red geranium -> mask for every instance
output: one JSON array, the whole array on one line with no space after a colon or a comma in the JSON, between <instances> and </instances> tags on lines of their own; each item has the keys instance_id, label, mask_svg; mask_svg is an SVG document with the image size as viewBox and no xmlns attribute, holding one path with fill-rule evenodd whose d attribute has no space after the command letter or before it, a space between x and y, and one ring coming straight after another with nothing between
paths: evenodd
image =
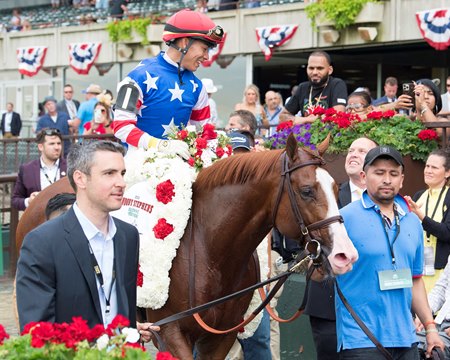
<instances>
[{"instance_id":1,"label":"red geranium","mask_svg":"<svg viewBox=\"0 0 450 360\"><path fill-rule=\"evenodd\" d=\"M312 111L312 112L309 113L313 115L319 116L323 115L326 112L324 108L320 106L316 106Z\"/></svg>"},{"instance_id":2,"label":"red geranium","mask_svg":"<svg viewBox=\"0 0 450 360\"><path fill-rule=\"evenodd\" d=\"M165 239L168 235L172 233L174 229L173 225L167 223L166 219L162 218L160 218L157 223L153 228L153 231L157 239Z\"/></svg>"},{"instance_id":3,"label":"red geranium","mask_svg":"<svg viewBox=\"0 0 450 360\"><path fill-rule=\"evenodd\" d=\"M178 360L178 359L174 357L168 352L158 352L156 355L156 360Z\"/></svg>"},{"instance_id":4,"label":"red geranium","mask_svg":"<svg viewBox=\"0 0 450 360\"><path fill-rule=\"evenodd\" d=\"M276 131L280 131L286 129L292 128L293 124L293 121L291 120L287 120L289 121L286 121L279 123L276 129Z\"/></svg>"},{"instance_id":5,"label":"red geranium","mask_svg":"<svg viewBox=\"0 0 450 360\"><path fill-rule=\"evenodd\" d=\"M9 334L7 334L3 326L0 323L0 345L3 344L4 340L8 339L10 337Z\"/></svg>"},{"instance_id":6,"label":"red geranium","mask_svg":"<svg viewBox=\"0 0 450 360\"><path fill-rule=\"evenodd\" d=\"M436 131L432 129L424 129L426 130L422 130L418 133L417 137L423 141L430 140L436 140L438 139L438 135Z\"/></svg>"},{"instance_id":7,"label":"red geranium","mask_svg":"<svg viewBox=\"0 0 450 360\"><path fill-rule=\"evenodd\" d=\"M201 137L202 138L206 140L212 140L217 138L217 133L215 130L215 126L211 124L208 123L203 126L203 129Z\"/></svg>"},{"instance_id":8,"label":"red geranium","mask_svg":"<svg viewBox=\"0 0 450 360\"><path fill-rule=\"evenodd\" d=\"M167 180L157 185L156 190L156 197L158 201L164 203L162 204L166 204L172 201L173 197L175 195L173 182L172 184L171 180Z\"/></svg>"},{"instance_id":9,"label":"red geranium","mask_svg":"<svg viewBox=\"0 0 450 360\"><path fill-rule=\"evenodd\" d=\"M138 265L137 280L137 285L138 287L142 287L143 285L143 274L140 269L140 264Z\"/></svg>"}]
</instances>

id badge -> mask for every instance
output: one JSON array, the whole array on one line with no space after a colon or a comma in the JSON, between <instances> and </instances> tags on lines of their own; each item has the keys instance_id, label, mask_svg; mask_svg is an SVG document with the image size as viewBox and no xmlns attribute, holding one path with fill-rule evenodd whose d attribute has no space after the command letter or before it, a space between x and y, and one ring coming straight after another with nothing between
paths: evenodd
<instances>
[{"instance_id":1,"label":"id badge","mask_svg":"<svg viewBox=\"0 0 450 360\"><path fill-rule=\"evenodd\" d=\"M424 249L424 261L423 274L426 276L431 276L435 274L435 270L434 266L435 262L434 250L432 246L425 246Z\"/></svg>"},{"instance_id":2,"label":"id badge","mask_svg":"<svg viewBox=\"0 0 450 360\"><path fill-rule=\"evenodd\" d=\"M379 271L378 273L380 290L384 291L385 290L389 290L405 288L412 288L412 277L410 269L398 269L396 270L389 270Z\"/></svg>"}]
</instances>

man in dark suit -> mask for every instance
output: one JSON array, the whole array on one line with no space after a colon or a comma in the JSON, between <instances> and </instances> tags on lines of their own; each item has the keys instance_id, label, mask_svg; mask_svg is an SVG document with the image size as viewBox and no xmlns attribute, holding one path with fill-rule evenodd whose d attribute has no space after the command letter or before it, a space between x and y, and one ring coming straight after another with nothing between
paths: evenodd
<instances>
[{"instance_id":1,"label":"man in dark suit","mask_svg":"<svg viewBox=\"0 0 450 360\"><path fill-rule=\"evenodd\" d=\"M74 119L76 117L78 109L80 105L80 102L74 99L73 98L73 88L70 84L66 84L63 89L63 96L64 96L63 100L59 101L57 104L57 112L64 112L68 114L70 118L70 119Z\"/></svg>"},{"instance_id":2,"label":"man in dark suit","mask_svg":"<svg viewBox=\"0 0 450 360\"><path fill-rule=\"evenodd\" d=\"M15 138L19 136L22 125L21 117L18 113L13 111L14 106L12 102L7 102L7 112L2 115L1 124L1 131L4 138Z\"/></svg>"},{"instance_id":3,"label":"man in dark suit","mask_svg":"<svg viewBox=\"0 0 450 360\"><path fill-rule=\"evenodd\" d=\"M62 136L58 129L43 129L37 135L36 140L38 148L41 154L40 158L27 163L20 166L18 175L11 200L12 206L20 210L25 210L41 190L45 188L66 175L67 171L65 158L61 158L62 144Z\"/></svg>"},{"instance_id":4,"label":"man in dark suit","mask_svg":"<svg viewBox=\"0 0 450 360\"><path fill-rule=\"evenodd\" d=\"M398 84L398 80L394 77L387 77L385 81L384 88L384 92L385 92L384 96L381 97L373 101L372 104L374 106L379 106L383 104L392 103L396 101L397 99Z\"/></svg>"},{"instance_id":5,"label":"man in dark suit","mask_svg":"<svg viewBox=\"0 0 450 360\"><path fill-rule=\"evenodd\" d=\"M17 299L20 327L32 321L69 322L75 316L81 316L92 327L98 324L106 326L119 314L129 318L131 326L137 326L143 340L148 341L151 336L149 330L151 323L140 324L136 322L136 283L138 267L139 243L139 234L135 227L111 216L109 212L120 209L125 187L124 177L125 171L123 146L109 141L97 141L74 145L68 157L68 174L69 180L76 193L76 202L66 213L41 225L32 231L25 237L21 250L17 268Z\"/></svg>"},{"instance_id":6,"label":"man in dark suit","mask_svg":"<svg viewBox=\"0 0 450 360\"><path fill-rule=\"evenodd\" d=\"M336 319L335 313L334 290L333 283L328 281L322 282L318 282L311 280L306 309L304 313L309 315L317 354L317 360L331 360L340 358L337 352ZM365 185L362 181L360 176L364 162L365 156L369 150L377 146L375 142L367 138L363 137L355 140L351 145L346 156L345 167L349 180L340 185L338 197L338 207L341 208L347 205L352 201L359 200L364 189Z\"/></svg>"}]
</instances>

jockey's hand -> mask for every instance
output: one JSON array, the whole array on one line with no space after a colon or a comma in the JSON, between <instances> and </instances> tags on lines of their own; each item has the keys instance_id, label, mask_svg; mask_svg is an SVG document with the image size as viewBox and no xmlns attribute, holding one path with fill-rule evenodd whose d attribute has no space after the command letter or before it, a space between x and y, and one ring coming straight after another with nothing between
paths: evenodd
<instances>
[{"instance_id":1,"label":"jockey's hand","mask_svg":"<svg viewBox=\"0 0 450 360\"><path fill-rule=\"evenodd\" d=\"M179 140L159 140L156 147L158 151L165 153L171 154L175 154L180 156L187 161L190 157L189 149L188 144L184 142Z\"/></svg>"}]
</instances>

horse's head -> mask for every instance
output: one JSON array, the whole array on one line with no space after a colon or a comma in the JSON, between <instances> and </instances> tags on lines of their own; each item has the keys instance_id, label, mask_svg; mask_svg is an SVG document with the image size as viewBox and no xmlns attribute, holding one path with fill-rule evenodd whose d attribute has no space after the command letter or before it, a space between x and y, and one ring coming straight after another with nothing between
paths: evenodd
<instances>
[{"instance_id":1,"label":"horse's head","mask_svg":"<svg viewBox=\"0 0 450 360\"><path fill-rule=\"evenodd\" d=\"M327 257L332 269L335 274L342 274L352 269L352 265L358 258L357 252L348 236L339 213L336 200L337 186L334 180L327 171L321 168L323 161L320 155L326 150L327 144L320 144L319 149L319 155L305 149L299 149L295 137L289 136L287 143L286 150L281 159L282 163L281 181L276 200L275 210L273 214L275 225L283 234L290 238L300 239L302 245L310 247L316 239L320 244L323 251Z\"/></svg>"}]
</instances>

